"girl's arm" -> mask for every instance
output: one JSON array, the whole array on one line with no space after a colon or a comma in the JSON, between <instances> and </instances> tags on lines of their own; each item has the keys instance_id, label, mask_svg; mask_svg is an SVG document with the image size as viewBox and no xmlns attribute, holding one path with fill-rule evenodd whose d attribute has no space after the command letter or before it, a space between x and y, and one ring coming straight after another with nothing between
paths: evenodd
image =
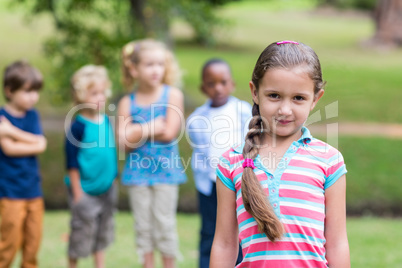
<instances>
[{"instance_id":1,"label":"girl's arm","mask_svg":"<svg viewBox=\"0 0 402 268\"><path fill-rule=\"evenodd\" d=\"M130 105L131 105L129 96L127 95L121 99L118 105L117 133L116 137L118 141L119 148L123 148L125 150L131 150L137 146L143 139L147 139L155 133L159 133L158 134L164 130L164 119L158 118L150 122L142 124L138 123L132 123L131 115L130 110Z\"/></svg>"},{"instance_id":2,"label":"girl's arm","mask_svg":"<svg viewBox=\"0 0 402 268\"><path fill-rule=\"evenodd\" d=\"M325 246L326 250L326 256L330 268L346 268L350 267L350 258L349 247L346 228L346 176L342 175L333 185L326 189L325 196L326 217L325 224L325 234L326 242Z\"/></svg>"},{"instance_id":3,"label":"girl's arm","mask_svg":"<svg viewBox=\"0 0 402 268\"><path fill-rule=\"evenodd\" d=\"M216 181L217 187L217 216L216 229L211 252L210 265L211 268L232 268L235 266L238 253L238 228L236 214L236 199L235 192L227 188L218 177Z\"/></svg>"},{"instance_id":4,"label":"girl's arm","mask_svg":"<svg viewBox=\"0 0 402 268\"><path fill-rule=\"evenodd\" d=\"M184 99L183 94L178 88L171 87L168 106L167 109L165 122L166 122L165 128L164 128L162 133L158 134L155 134L154 138L159 141L166 142L170 142L175 139L178 135L181 129L184 124Z\"/></svg>"},{"instance_id":5,"label":"girl's arm","mask_svg":"<svg viewBox=\"0 0 402 268\"><path fill-rule=\"evenodd\" d=\"M37 155L44 152L47 146L47 141L45 137L41 135L37 135L31 134L35 136L30 142L17 141L11 138L7 137L2 137L0 140L0 146L3 150L4 154L10 157L21 157Z\"/></svg>"},{"instance_id":6,"label":"girl's arm","mask_svg":"<svg viewBox=\"0 0 402 268\"><path fill-rule=\"evenodd\" d=\"M68 172L70 180L70 184L72 192L73 198L73 202L76 203L81 199L83 193L80 182L80 174L78 169L74 168L70 169L69 168Z\"/></svg>"}]
</instances>

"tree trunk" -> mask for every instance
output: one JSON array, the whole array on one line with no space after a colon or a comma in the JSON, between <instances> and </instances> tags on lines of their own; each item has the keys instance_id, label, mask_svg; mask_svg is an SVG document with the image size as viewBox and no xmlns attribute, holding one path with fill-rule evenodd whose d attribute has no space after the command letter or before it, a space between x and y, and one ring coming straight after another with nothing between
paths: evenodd
<instances>
[{"instance_id":1,"label":"tree trunk","mask_svg":"<svg viewBox=\"0 0 402 268\"><path fill-rule=\"evenodd\" d=\"M171 48L173 41L169 31L169 27L170 25L167 11L161 9L155 1L151 1L141 0L130 0L130 12L133 18L140 24L143 31L145 37L150 37L159 39L163 41Z\"/></svg>"},{"instance_id":2,"label":"tree trunk","mask_svg":"<svg viewBox=\"0 0 402 268\"><path fill-rule=\"evenodd\" d=\"M130 0L130 12L135 21L137 21L141 26L141 27L146 35L150 30L150 26L148 22L144 13L145 5L145 0Z\"/></svg>"},{"instance_id":3,"label":"tree trunk","mask_svg":"<svg viewBox=\"0 0 402 268\"><path fill-rule=\"evenodd\" d=\"M335 5L337 1L335 0L324 0L323 3L327 5L330 5L335 6Z\"/></svg>"},{"instance_id":4,"label":"tree trunk","mask_svg":"<svg viewBox=\"0 0 402 268\"><path fill-rule=\"evenodd\" d=\"M376 32L374 37L374 41L379 44L394 46L402 46L402 0L379 0L377 6L375 10L374 17L376 25Z\"/></svg>"}]
</instances>

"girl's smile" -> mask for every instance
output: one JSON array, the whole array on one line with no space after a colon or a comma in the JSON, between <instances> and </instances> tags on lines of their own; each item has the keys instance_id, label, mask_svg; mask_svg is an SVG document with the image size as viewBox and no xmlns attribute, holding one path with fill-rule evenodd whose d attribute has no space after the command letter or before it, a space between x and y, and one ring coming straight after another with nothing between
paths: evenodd
<instances>
[{"instance_id":1,"label":"girl's smile","mask_svg":"<svg viewBox=\"0 0 402 268\"><path fill-rule=\"evenodd\" d=\"M286 125L291 123L293 121L289 120L280 120L276 119L276 122L282 125Z\"/></svg>"}]
</instances>

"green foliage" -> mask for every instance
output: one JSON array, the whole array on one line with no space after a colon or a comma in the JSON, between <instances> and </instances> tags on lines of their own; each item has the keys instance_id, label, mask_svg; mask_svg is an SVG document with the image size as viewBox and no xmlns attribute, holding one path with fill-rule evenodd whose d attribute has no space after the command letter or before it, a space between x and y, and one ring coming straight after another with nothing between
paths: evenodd
<instances>
[{"instance_id":1,"label":"green foliage","mask_svg":"<svg viewBox=\"0 0 402 268\"><path fill-rule=\"evenodd\" d=\"M50 92L50 99L55 104L59 104L69 99L69 81L73 72L85 64L92 64L105 65L110 70L110 75L115 86L119 87L119 67L120 63L119 56L120 48L127 42L140 37L137 24L130 23L130 18L128 15L129 5L128 1L88 1L78 0L64 1L38 0L35 5L30 7L32 15L42 12L50 11L57 30L52 36L48 38L44 44L44 49L45 55L49 58L53 68L52 75L53 78L47 86Z\"/></svg>"},{"instance_id":2,"label":"green foliage","mask_svg":"<svg viewBox=\"0 0 402 268\"><path fill-rule=\"evenodd\" d=\"M340 8L352 8L364 10L374 10L375 6L376 6L377 0L321 0L322 3L326 4L333 5Z\"/></svg>"},{"instance_id":3,"label":"green foliage","mask_svg":"<svg viewBox=\"0 0 402 268\"><path fill-rule=\"evenodd\" d=\"M207 1L195 1L181 0L179 5L176 6L177 12L191 25L194 30L195 34L195 41L200 44L207 45L211 45L215 44L215 39L213 35L213 30L214 26L223 24L224 21L216 16L213 10L214 7ZM199 15L201 12L202 16Z\"/></svg>"},{"instance_id":4,"label":"green foliage","mask_svg":"<svg viewBox=\"0 0 402 268\"><path fill-rule=\"evenodd\" d=\"M55 105L69 100L69 79L74 71L86 64L105 65L109 70L114 87L119 92L122 87L119 79L120 67L120 50L123 45L132 40L147 37L151 37L164 40L169 44L173 43L169 30L173 17L181 17L193 27L195 34L195 39L198 43L209 45L214 43L213 29L224 22L214 14L214 5L221 4L228 1L209 1L171 0L162 1L158 0L142 1L73 0L58 1L54 0L38 0L34 1L21 0L17 1L24 5L32 16L45 12L51 13L56 30L55 34L48 38L44 45L45 54L51 61L53 69L52 79L48 87L50 91L50 99Z\"/></svg>"},{"instance_id":5,"label":"green foliage","mask_svg":"<svg viewBox=\"0 0 402 268\"><path fill-rule=\"evenodd\" d=\"M197 0L193 2L208 2L215 6L222 5L223 5L230 2L237 1L241 1L239 0Z\"/></svg>"}]
</instances>

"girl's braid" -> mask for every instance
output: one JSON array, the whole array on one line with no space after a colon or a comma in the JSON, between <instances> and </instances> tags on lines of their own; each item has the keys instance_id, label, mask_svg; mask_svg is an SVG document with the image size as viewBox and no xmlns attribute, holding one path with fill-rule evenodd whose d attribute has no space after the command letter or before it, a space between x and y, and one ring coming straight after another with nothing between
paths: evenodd
<instances>
[{"instance_id":1,"label":"girl's braid","mask_svg":"<svg viewBox=\"0 0 402 268\"><path fill-rule=\"evenodd\" d=\"M257 222L259 231L266 234L269 240L274 241L280 238L284 232L284 227L275 214L269 202L266 194L262 188L259 181L253 171L251 167L246 167L243 172L242 179L242 198L246 211L252 215ZM249 124L249 131L246 136L245 144L243 150L243 158L250 158L254 160L258 154L261 143L262 135L262 118L261 118L258 105L254 103L252 111L253 117Z\"/></svg>"}]
</instances>

